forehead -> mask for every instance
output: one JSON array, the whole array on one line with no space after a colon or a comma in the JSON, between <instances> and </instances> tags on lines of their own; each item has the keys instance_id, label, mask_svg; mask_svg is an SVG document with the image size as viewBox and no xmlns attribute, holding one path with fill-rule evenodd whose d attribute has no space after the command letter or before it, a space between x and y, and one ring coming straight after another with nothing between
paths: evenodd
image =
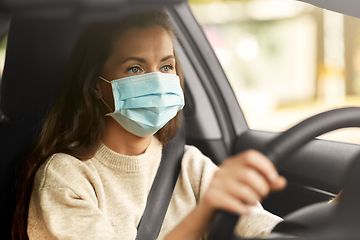
<instances>
[{"instance_id":1,"label":"forehead","mask_svg":"<svg viewBox=\"0 0 360 240\"><path fill-rule=\"evenodd\" d=\"M164 28L160 27L152 27L150 28L134 28L127 30L116 42L115 40L114 52L120 55L125 58L131 55L132 56L145 55L149 54L156 55L173 54L173 43L172 39L170 35Z\"/></svg>"}]
</instances>

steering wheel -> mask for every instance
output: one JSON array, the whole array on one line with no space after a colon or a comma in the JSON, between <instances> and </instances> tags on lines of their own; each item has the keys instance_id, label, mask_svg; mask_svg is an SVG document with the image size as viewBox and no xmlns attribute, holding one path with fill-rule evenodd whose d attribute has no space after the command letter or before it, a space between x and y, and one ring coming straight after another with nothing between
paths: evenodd
<instances>
[{"instance_id":1,"label":"steering wheel","mask_svg":"<svg viewBox=\"0 0 360 240\"><path fill-rule=\"evenodd\" d=\"M360 107L351 107L347 108L343 108L332 110L318 114L303 121L288 130L284 132L264 146L260 151L272 161L277 168L280 165L284 159L311 140L316 137L323 134L337 129L351 127L360 127ZM240 238L234 235L234 229L238 220L241 215L220 210L217 214L214 220L209 236L208 240L223 240L238 239Z\"/></svg>"}]
</instances>

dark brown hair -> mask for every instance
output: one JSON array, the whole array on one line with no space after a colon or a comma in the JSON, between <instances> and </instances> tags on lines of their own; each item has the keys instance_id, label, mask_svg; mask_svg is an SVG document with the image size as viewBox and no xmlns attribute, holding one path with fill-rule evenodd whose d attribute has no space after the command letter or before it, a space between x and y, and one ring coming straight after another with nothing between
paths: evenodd
<instances>
[{"instance_id":1,"label":"dark brown hair","mask_svg":"<svg viewBox=\"0 0 360 240\"><path fill-rule=\"evenodd\" d=\"M27 227L29 203L36 171L52 154L62 152L76 157L80 160L89 159L94 155L102 140L105 128L103 105L95 95L95 86L104 64L110 54L116 40L126 31L135 27L146 28L159 26L163 28L174 38L174 30L167 14L159 10L150 10L132 14L119 21L92 24L82 34L74 47L68 62L63 86L53 107L46 120L39 138L36 142L32 151L23 163L18 185L18 199L13 226L13 239L28 239L27 232ZM181 121L179 112L176 117L169 122L155 134L158 140L164 144L175 135L177 128ZM183 88L183 77L180 63L175 51L176 71L180 78L181 85Z\"/></svg>"}]
</instances>

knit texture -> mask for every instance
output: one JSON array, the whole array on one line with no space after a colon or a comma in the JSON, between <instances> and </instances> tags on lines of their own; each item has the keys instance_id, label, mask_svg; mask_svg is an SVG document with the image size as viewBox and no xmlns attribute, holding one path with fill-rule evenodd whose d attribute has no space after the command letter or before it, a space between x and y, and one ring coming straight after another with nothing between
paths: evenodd
<instances>
[{"instance_id":1,"label":"knit texture","mask_svg":"<svg viewBox=\"0 0 360 240\"><path fill-rule=\"evenodd\" d=\"M54 154L37 171L30 201L28 225L29 239L135 239L137 231L137 226L143 213L151 186L161 159L162 145L154 136L145 153L137 156L129 156L119 154L102 145L93 158L83 161L63 153ZM219 168L196 148L191 146L186 146L180 174L167 212L158 239L162 239L184 218L191 212L204 194L212 179L214 172ZM237 226L236 231L238 235L248 237L255 236L259 237L268 235L271 230L281 219L264 210L260 204L253 208L250 216L242 217Z\"/></svg>"}]
</instances>

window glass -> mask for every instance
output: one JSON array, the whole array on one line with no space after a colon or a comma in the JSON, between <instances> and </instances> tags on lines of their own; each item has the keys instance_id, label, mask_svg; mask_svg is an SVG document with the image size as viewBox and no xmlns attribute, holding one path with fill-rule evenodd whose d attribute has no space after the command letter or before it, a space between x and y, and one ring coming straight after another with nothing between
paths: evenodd
<instances>
[{"instance_id":1,"label":"window glass","mask_svg":"<svg viewBox=\"0 0 360 240\"><path fill-rule=\"evenodd\" d=\"M251 129L270 131L283 131L304 119L318 113L335 108L349 106L360 106L360 19L350 17L318 8L302 2L285 0L255 0L239 1L189 0L194 15L202 26L207 37L226 73L249 124ZM344 129L323 135L319 138L352 143L360 143L360 129Z\"/></svg>"},{"instance_id":2,"label":"window glass","mask_svg":"<svg viewBox=\"0 0 360 240\"><path fill-rule=\"evenodd\" d=\"M0 38L0 88L1 86L2 75L3 71L5 62L5 58L7 42L7 33L4 37ZM6 118L2 113L1 108L0 110L0 122L6 120Z\"/></svg>"},{"instance_id":3,"label":"window glass","mask_svg":"<svg viewBox=\"0 0 360 240\"><path fill-rule=\"evenodd\" d=\"M0 38L0 80L1 78L4 67L5 59L6 48L7 42L7 35L2 38Z\"/></svg>"}]
</instances>

